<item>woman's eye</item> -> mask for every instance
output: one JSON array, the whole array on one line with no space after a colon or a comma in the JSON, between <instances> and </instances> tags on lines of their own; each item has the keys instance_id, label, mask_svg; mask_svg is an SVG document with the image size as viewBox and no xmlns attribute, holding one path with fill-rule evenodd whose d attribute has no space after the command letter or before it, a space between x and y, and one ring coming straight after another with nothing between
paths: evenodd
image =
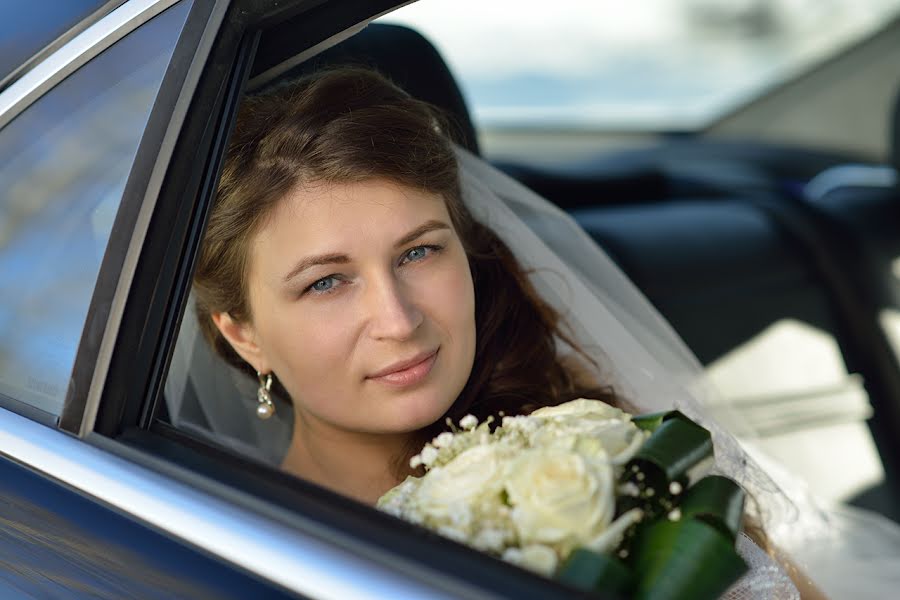
<instances>
[{"instance_id":1,"label":"woman's eye","mask_svg":"<svg viewBox=\"0 0 900 600\"><path fill-rule=\"evenodd\" d=\"M308 287L309 291L320 293L328 292L334 288L337 279L333 276L329 276L318 280Z\"/></svg>"},{"instance_id":2,"label":"woman's eye","mask_svg":"<svg viewBox=\"0 0 900 600\"><path fill-rule=\"evenodd\" d=\"M437 246L420 246L408 250L403 256L401 263L402 264L409 262L419 261L425 258L434 252L438 251L441 248Z\"/></svg>"}]
</instances>

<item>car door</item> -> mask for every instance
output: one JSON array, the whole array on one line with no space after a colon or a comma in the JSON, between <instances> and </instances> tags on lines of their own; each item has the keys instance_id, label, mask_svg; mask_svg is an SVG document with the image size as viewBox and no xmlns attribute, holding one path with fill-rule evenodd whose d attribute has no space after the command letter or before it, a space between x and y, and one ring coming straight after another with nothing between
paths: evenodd
<instances>
[{"instance_id":1,"label":"car door","mask_svg":"<svg viewBox=\"0 0 900 600\"><path fill-rule=\"evenodd\" d=\"M189 65L203 57L203 40L214 34L223 10L210 1L123 2L24 73L0 95L0 318L0 598L238 598L287 596L275 587L210 556L103 500L136 473L103 451L74 437L72 411L82 407L91 380L89 363L97 351L94 335L104 327L110 311L109 293L116 287L145 197L151 193L155 159L165 154L165 133L178 112L177 103L189 81ZM156 502L155 512L164 512L167 489L161 484L132 503ZM147 480L131 480L146 488Z\"/></svg>"}]
</instances>

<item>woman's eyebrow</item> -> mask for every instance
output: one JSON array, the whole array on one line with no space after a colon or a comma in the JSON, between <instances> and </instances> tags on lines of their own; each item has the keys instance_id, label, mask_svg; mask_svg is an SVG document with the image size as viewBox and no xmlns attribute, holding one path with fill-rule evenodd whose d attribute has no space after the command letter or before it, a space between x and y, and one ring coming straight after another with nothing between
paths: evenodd
<instances>
[{"instance_id":1,"label":"woman's eyebrow","mask_svg":"<svg viewBox=\"0 0 900 600\"><path fill-rule=\"evenodd\" d=\"M301 260L284 276L283 281L287 282L294 278L305 270L315 266L330 264L345 264L351 262L348 255L337 253L329 253L331 254L316 255L308 257Z\"/></svg>"},{"instance_id":2,"label":"woman's eyebrow","mask_svg":"<svg viewBox=\"0 0 900 600\"><path fill-rule=\"evenodd\" d=\"M411 231L397 241L394 246L398 248L407 244L415 240L426 233L437 230L450 229L449 225L439 220L429 220Z\"/></svg>"},{"instance_id":3,"label":"woman's eyebrow","mask_svg":"<svg viewBox=\"0 0 900 600\"><path fill-rule=\"evenodd\" d=\"M337 253L327 253L329 254L316 255L303 258L282 278L286 283L307 269L316 266L330 264L346 264L350 262L350 257L345 254ZM439 220L429 220L408 233L395 243L395 249L403 246L413 241L426 233L437 230L450 229L449 225Z\"/></svg>"}]
</instances>

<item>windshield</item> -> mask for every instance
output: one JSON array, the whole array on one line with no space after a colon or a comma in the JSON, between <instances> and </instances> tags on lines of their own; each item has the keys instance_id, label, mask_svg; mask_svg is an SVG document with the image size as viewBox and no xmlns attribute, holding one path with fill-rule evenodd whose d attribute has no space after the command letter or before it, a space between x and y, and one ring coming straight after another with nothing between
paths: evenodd
<instances>
[{"instance_id":1,"label":"windshield","mask_svg":"<svg viewBox=\"0 0 900 600\"><path fill-rule=\"evenodd\" d=\"M900 13L900 0L646 0L628 4L611 0L557 0L551 4L534 0L423 0L387 15L383 21L409 25L426 35L444 56L463 88L478 129L574 129L602 131L686 131L698 129L778 84L793 77L877 31Z\"/></svg>"}]
</instances>

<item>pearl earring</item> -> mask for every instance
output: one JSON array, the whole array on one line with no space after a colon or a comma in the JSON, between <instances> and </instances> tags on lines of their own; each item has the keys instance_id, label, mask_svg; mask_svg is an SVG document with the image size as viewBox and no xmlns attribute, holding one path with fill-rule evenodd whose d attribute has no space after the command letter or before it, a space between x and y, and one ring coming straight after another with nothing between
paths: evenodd
<instances>
[{"instance_id":1,"label":"pearl earring","mask_svg":"<svg viewBox=\"0 0 900 600\"><path fill-rule=\"evenodd\" d=\"M257 391L257 397L258 403L256 413L261 420L267 420L274 414L275 410L274 404L271 397L271 389L273 378L272 373L264 374L257 372L259 383L259 387Z\"/></svg>"}]
</instances>

